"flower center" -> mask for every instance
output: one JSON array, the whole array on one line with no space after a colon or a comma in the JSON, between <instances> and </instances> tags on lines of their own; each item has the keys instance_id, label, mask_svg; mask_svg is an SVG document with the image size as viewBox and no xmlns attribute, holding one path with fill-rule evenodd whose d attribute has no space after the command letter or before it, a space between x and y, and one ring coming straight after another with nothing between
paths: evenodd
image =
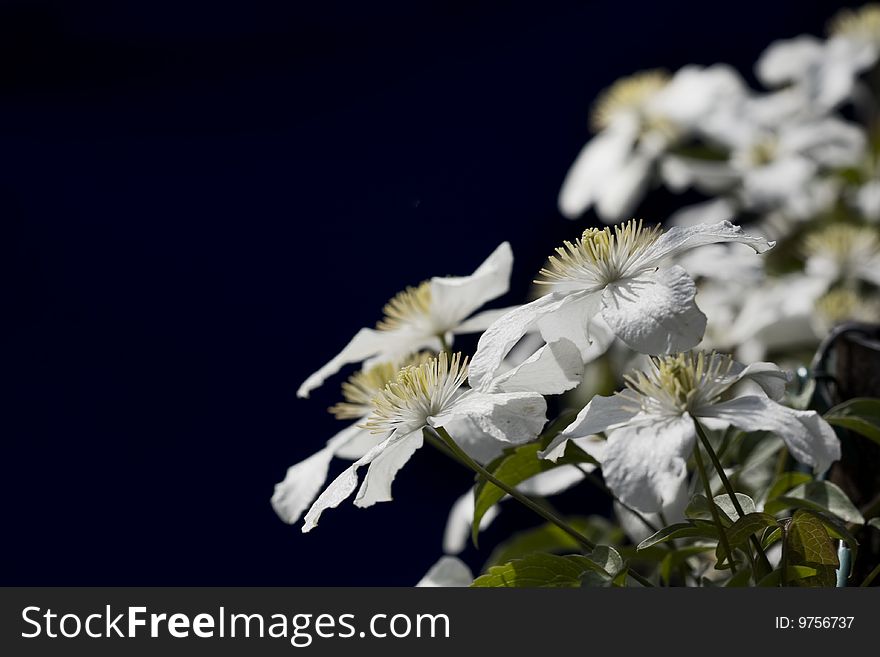
<instances>
[{"instance_id":1,"label":"flower center","mask_svg":"<svg viewBox=\"0 0 880 657\"><path fill-rule=\"evenodd\" d=\"M825 326L826 330L841 322L848 321L874 322L880 315L880 301L875 297L866 297L851 289L843 288L838 288L827 293L817 300L815 307L816 313Z\"/></svg>"},{"instance_id":2,"label":"flower center","mask_svg":"<svg viewBox=\"0 0 880 657\"><path fill-rule=\"evenodd\" d=\"M638 73L618 80L610 87L601 93L594 105L591 116L591 124L594 130L598 132L609 127L617 116L627 112L637 112L642 116L646 123L659 123L659 120L645 116L644 107L648 100L658 93L669 82L669 75L663 70L651 70Z\"/></svg>"},{"instance_id":3,"label":"flower center","mask_svg":"<svg viewBox=\"0 0 880 657\"><path fill-rule=\"evenodd\" d=\"M588 228L575 243L565 241L564 246L556 249L556 255L549 258L547 267L539 271L544 280L535 280L537 284L577 283L579 287L600 288L633 272L629 271L640 255L655 242L661 233L660 227L644 228L641 220L631 220L623 224L602 229Z\"/></svg>"},{"instance_id":4,"label":"flower center","mask_svg":"<svg viewBox=\"0 0 880 657\"><path fill-rule=\"evenodd\" d=\"M377 329L385 331L397 330L406 327L418 326L430 323L430 315L431 293L430 281L425 281L415 287L411 286L396 294L383 308L384 318L377 323Z\"/></svg>"},{"instance_id":5,"label":"flower center","mask_svg":"<svg viewBox=\"0 0 880 657\"><path fill-rule=\"evenodd\" d=\"M418 366L406 366L398 371L393 381L389 382L381 393L372 400L373 413L363 426L373 433L387 434L396 429L413 432L424 426L429 418L445 409L467 378L467 358L462 359L461 353L454 354L450 359L445 351Z\"/></svg>"},{"instance_id":6,"label":"flower center","mask_svg":"<svg viewBox=\"0 0 880 657\"><path fill-rule=\"evenodd\" d=\"M815 257L828 258L835 262L842 268L852 265L856 267L861 264L865 264L880 253L880 232L876 228L865 226L856 226L845 224L835 224L818 231L808 234L804 240L803 251L807 257Z\"/></svg>"},{"instance_id":7,"label":"flower center","mask_svg":"<svg viewBox=\"0 0 880 657\"><path fill-rule=\"evenodd\" d=\"M646 372L638 372L624 377L627 387L638 396L643 411L677 414L698 409L702 406L716 402L731 385L729 374L734 362L731 357L713 352L709 354L701 351L665 356L651 356L651 368Z\"/></svg>"},{"instance_id":8,"label":"flower center","mask_svg":"<svg viewBox=\"0 0 880 657\"><path fill-rule=\"evenodd\" d=\"M359 419L369 414L373 409L372 400L382 392L387 384L394 380L401 367L414 366L422 364L432 357L429 352L419 352L408 357L401 361L383 362L361 370L353 374L347 381L342 384L342 392L345 402L338 403L327 410L338 419Z\"/></svg>"},{"instance_id":9,"label":"flower center","mask_svg":"<svg viewBox=\"0 0 880 657\"><path fill-rule=\"evenodd\" d=\"M880 4L868 4L857 9L844 9L834 16L828 24L828 34L833 37L837 36L864 41L880 45Z\"/></svg>"}]
</instances>

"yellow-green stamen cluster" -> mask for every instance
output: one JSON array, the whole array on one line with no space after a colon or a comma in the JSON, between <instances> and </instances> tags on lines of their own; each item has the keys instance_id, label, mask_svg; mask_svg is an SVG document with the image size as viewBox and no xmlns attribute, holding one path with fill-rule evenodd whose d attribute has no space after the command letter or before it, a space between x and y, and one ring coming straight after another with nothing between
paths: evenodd
<instances>
[{"instance_id":1,"label":"yellow-green stamen cluster","mask_svg":"<svg viewBox=\"0 0 880 657\"><path fill-rule=\"evenodd\" d=\"M670 76L663 70L649 70L620 79L601 93L594 105L591 116L591 126L596 131L601 131L609 127L615 118L624 112L633 111L641 113L644 104L667 84Z\"/></svg>"},{"instance_id":2,"label":"yellow-green stamen cluster","mask_svg":"<svg viewBox=\"0 0 880 657\"><path fill-rule=\"evenodd\" d=\"M563 246L556 249L556 256L550 256L547 267L541 270L539 274L545 278L534 281L540 284L579 283L586 287L601 287L622 277L651 244L655 242L662 232L659 226L644 228L641 220L631 220L626 223L601 229L589 228L584 231L581 237L573 243L566 241Z\"/></svg>"},{"instance_id":3,"label":"yellow-green stamen cluster","mask_svg":"<svg viewBox=\"0 0 880 657\"><path fill-rule=\"evenodd\" d=\"M880 4L870 3L856 9L845 9L840 11L828 22L828 34L833 37L843 37L876 44L880 44Z\"/></svg>"},{"instance_id":4,"label":"yellow-green stamen cluster","mask_svg":"<svg viewBox=\"0 0 880 657\"><path fill-rule=\"evenodd\" d=\"M394 296L383 308L384 318L377 323L377 329L386 331L395 330L427 320L430 314L431 296L430 281L425 281L415 287L408 287Z\"/></svg>"},{"instance_id":5,"label":"yellow-green stamen cluster","mask_svg":"<svg viewBox=\"0 0 880 657\"><path fill-rule=\"evenodd\" d=\"M731 357L714 352L708 353L700 351L664 356L651 356L651 369L625 376L626 387L632 392L627 396L635 397L644 411L675 414L694 410L717 401L733 382L730 372L734 362Z\"/></svg>"},{"instance_id":6,"label":"yellow-green stamen cluster","mask_svg":"<svg viewBox=\"0 0 880 657\"><path fill-rule=\"evenodd\" d=\"M431 354L427 352L421 352L410 356L401 361L382 362L354 373L347 381L342 384L342 392L345 402L340 402L328 409L337 419L359 419L369 414L373 409L372 400L383 391L388 383L394 380L399 370L403 367L419 365L431 358Z\"/></svg>"},{"instance_id":7,"label":"yellow-green stamen cluster","mask_svg":"<svg viewBox=\"0 0 880 657\"><path fill-rule=\"evenodd\" d=\"M880 253L880 232L877 228L870 226L858 226L847 224L835 224L807 235L803 243L804 254L808 257L816 256L830 258L843 267L849 264L856 264L867 261Z\"/></svg>"},{"instance_id":8,"label":"yellow-green stamen cluster","mask_svg":"<svg viewBox=\"0 0 880 657\"><path fill-rule=\"evenodd\" d=\"M851 289L845 288L838 288L827 293L818 300L815 305L816 313L825 325L826 329L845 321L880 322L880 299L866 297Z\"/></svg>"},{"instance_id":9,"label":"yellow-green stamen cluster","mask_svg":"<svg viewBox=\"0 0 880 657\"><path fill-rule=\"evenodd\" d=\"M454 354L450 359L444 351L421 365L403 367L381 393L372 400L374 411L363 426L373 433L386 434L398 428L408 431L414 431L425 425L428 418L439 413L447 407L467 378L467 358L462 359L461 353Z\"/></svg>"}]
</instances>

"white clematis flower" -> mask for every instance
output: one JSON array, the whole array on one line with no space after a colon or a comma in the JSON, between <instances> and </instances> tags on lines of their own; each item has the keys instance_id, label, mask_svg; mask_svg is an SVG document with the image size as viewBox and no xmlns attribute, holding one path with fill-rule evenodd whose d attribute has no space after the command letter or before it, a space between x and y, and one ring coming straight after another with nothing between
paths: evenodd
<instances>
[{"instance_id":1,"label":"white clematis flower","mask_svg":"<svg viewBox=\"0 0 880 657\"><path fill-rule=\"evenodd\" d=\"M773 363L756 363L747 367L722 354L699 352L652 358L652 365L646 372L637 372L627 378L627 388L609 397L597 396L583 409L574 422L549 445L543 456L554 459L562 454L566 441L605 431L607 443L599 459L607 486L625 503L642 512L656 512L673 502L687 476L686 460L694 448L696 437L694 420L722 421L746 431L772 431L782 438L793 457L821 473L840 457L840 445L834 431L817 412L793 410L776 402L783 396L787 376ZM722 402L722 398L737 382L751 380L764 391L765 395L747 395Z\"/></svg>"},{"instance_id":2,"label":"white clematis flower","mask_svg":"<svg viewBox=\"0 0 880 657\"><path fill-rule=\"evenodd\" d=\"M422 349L441 350L443 338L450 343L453 335L483 331L503 311L491 310L470 317L479 307L508 292L513 256L509 243L504 242L488 257L472 275L461 277L436 277L398 293L384 308L384 319L379 322L376 329L362 328L338 355L306 379L297 392L298 397L308 397L310 391L316 388L345 365L370 359L368 363L394 360Z\"/></svg>"},{"instance_id":3,"label":"white clematis flower","mask_svg":"<svg viewBox=\"0 0 880 657\"><path fill-rule=\"evenodd\" d=\"M321 450L289 468L283 481L276 484L271 502L274 509L281 519L290 524L296 523L318 494L326 482L330 464L334 457L351 460L360 458L377 443L377 437L361 425L366 422L373 410L372 399L381 394L387 384L393 381L401 367L417 365L428 360L432 355L423 352L400 361L379 363L354 373L342 386L344 401L328 409L339 419L356 421L330 439Z\"/></svg>"},{"instance_id":4,"label":"white clematis flower","mask_svg":"<svg viewBox=\"0 0 880 657\"><path fill-rule=\"evenodd\" d=\"M874 226L856 226L848 224L833 224L825 228L807 235L804 241L804 250L807 256L805 269L808 274L827 281L829 285L839 281L864 281L880 287L880 229Z\"/></svg>"},{"instance_id":5,"label":"white clematis flower","mask_svg":"<svg viewBox=\"0 0 880 657\"><path fill-rule=\"evenodd\" d=\"M481 337L470 370L470 381L478 385L497 370L508 352L528 332L538 332L547 344L564 338L577 345L583 354L589 350L594 334L592 326L595 317L600 316L612 333L634 350L651 354L667 353L692 348L702 339L707 320L694 302L695 284L682 267L663 264L667 259L702 245L726 242L744 242L760 254L774 245L765 239L748 235L729 222L689 227L674 227L664 233L657 228L643 228L641 222L630 221L625 225L602 229L587 229L575 243L566 242L541 273L545 278L542 282L553 286L552 292L505 314L488 328Z\"/></svg>"},{"instance_id":6,"label":"white clematis flower","mask_svg":"<svg viewBox=\"0 0 880 657\"><path fill-rule=\"evenodd\" d=\"M613 223L631 214L653 177L658 159L698 125L705 122L718 107L744 90L741 80L731 68L723 66L703 68L688 65L671 77L661 71L646 71L618 81L600 96L593 110L592 121L596 136L586 144L567 173L559 195L559 210L567 218L576 218L592 206L603 221Z\"/></svg>"},{"instance_id":7,"label":"white clematis flower","mask_svg":"<svg viewBox=\"0 0 880 657\"><path fill-rule=\"evenodd\" d=\"M351 495L358 486L358 469L369 466L355 498L354 506L367 507L379 502L391 500L391 484L397 472L423 444L423 429L427 427L443 427L455 423L471 435L511 444L527 442L537 437L545 422L546 402L540 394L533 392L504 392L504 385L510 384L511 376L502 382L489 378L467 390L461 389L467 377L467 363L458 353L450 358L442 351L439 356L419 366L404 368L373 402L374 410L363 427L384 438L334 480L320 495L306 514L302 532L308 532L316 525L323 511L337 506ZM536 378L544 380L543 370Z\"/></svg>"}]
</instances>

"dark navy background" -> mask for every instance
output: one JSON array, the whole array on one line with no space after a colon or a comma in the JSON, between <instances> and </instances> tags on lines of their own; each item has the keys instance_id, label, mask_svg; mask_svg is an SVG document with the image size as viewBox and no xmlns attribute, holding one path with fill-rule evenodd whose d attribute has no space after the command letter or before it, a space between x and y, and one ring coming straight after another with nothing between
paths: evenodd
<instances>
[{"instance_id":1,"label":"dark navy background","mask_svg":"<svg viewBox=\"0 0 880 657\"><path fill-rule=\"evenodd\" d=\"M471 477L426 448L397 476L395 502L361 510L345 505L326 514L319 528L306 536L277 520L268 500L289 465L312 453L342 425L323 411L338 399L339 376L306 401L294 398L298 383L340 349L358 328L378 320L382 304L398 290L432 275L469 273L500 241L511 240L517 258L509 304L522 299L533 273L551 247L578 228L559 217L554 202L565 171L587 137L587 110L598 91L622 75L646 68L729 62L746 72L771 39L820 32L839 3L791 1L597 3L413 2L394 5L275 2L32 2L0 4L0 216L3 277L2 408L0 584L279 585L413 584L438 556L446 511ZM639 213L656 221L682 201L662 195ZM603 503L582 489L562 500L570 508L603 510ZM511 528L503 522L485 538L488 545ZM469 553L475 567L489 553ZM507 522L533 521L515 512Z\"/></svg>"}]
</instances>

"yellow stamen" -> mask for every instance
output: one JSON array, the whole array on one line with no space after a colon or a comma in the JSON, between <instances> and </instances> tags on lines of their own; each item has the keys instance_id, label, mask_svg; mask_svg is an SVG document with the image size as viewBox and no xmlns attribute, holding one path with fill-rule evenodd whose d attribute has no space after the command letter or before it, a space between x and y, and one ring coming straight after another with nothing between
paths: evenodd
<instances>
[{"instance_id":1,"label":"yellow stamen","mask_svg":"<svg viewBox=\"0 0 880 657\"><path fill-rule=\"evenodd\" d=\"M644 228L641 220L631 220L623 224L602 229L588 228L574 243L566 241L563 246L556 249L556 256L550 256L547 266L538 273L545 279L534 280L538 284L554 284L570 282L577 282L588 285L603 286L620 278L634 262L662 233L660 226Z\"/></svg>"},{"instance_id":2,"label":"yellow stamen","mask_svg":"<svg viewBox=\"0 0 880 657\"><path fill-rule=\"evenodd\" d=\"M408 357L401 361L383 362L361 370L351 375L347 381L342 384L342 391L345 402L340 402L328 409L337 419L360 419L372 411L372 400L381 393L389 382L393 381L401 367L418 365L427 361L432 355L428 352L419 352Z\"/></svg>"},{"instance_id":3,"label":"yellow stamen","mask_svg":"<svg viewBox=\"0 0 880 657\"><path fill-rule=\"evenodd\" d=\"M383 308L384 318L377 323L377 329L388 331L398 329L404 326L412 324L428 317L430 312L431 294L430 281L424 281L416 287L408 287L394 296Z\"/></svg>"},{"instance_id":4,"label":"yellow stamen","mask_svg":"<svg viewBox=\"0 0 880 657\"><path fill-rule=\"evenodd\" d=\"M682 412L695 409L702 405L715 403L731 384L729 374L734 362L731 357L713 352L709 353L698 351L665 356L651 356L651 370L644 372L636 372L624 377L626 386L640 397L639 402L645 407L673 412Z\"/></svg>"},{"instance_id":5,"label":"yellow stamen","mask_svg":"<svg viewBox=\"0 0 880 657\"><path fill-rule=\"evenodd\" d=\"M623 112L634 111L641 113L644 104L667 84L670 76L664 71L660 70L649 70L626 77L617 81L601 93L594 105L591 116L591 126L596 132L607 128L613 122L614 118Z\"/></svg>"},{"instance_id":6,"label":"yellow stamen","mask_svg":"<svg viewBox=\"0 0 880 657\"><path fill-rule=\"evenodd\" d=\"M828 23L828 32L831 37L840 36L875 43L880 43L880 4L870 3L856 9L844 9L837 13Z\"/></svg>"}]
</instances>

